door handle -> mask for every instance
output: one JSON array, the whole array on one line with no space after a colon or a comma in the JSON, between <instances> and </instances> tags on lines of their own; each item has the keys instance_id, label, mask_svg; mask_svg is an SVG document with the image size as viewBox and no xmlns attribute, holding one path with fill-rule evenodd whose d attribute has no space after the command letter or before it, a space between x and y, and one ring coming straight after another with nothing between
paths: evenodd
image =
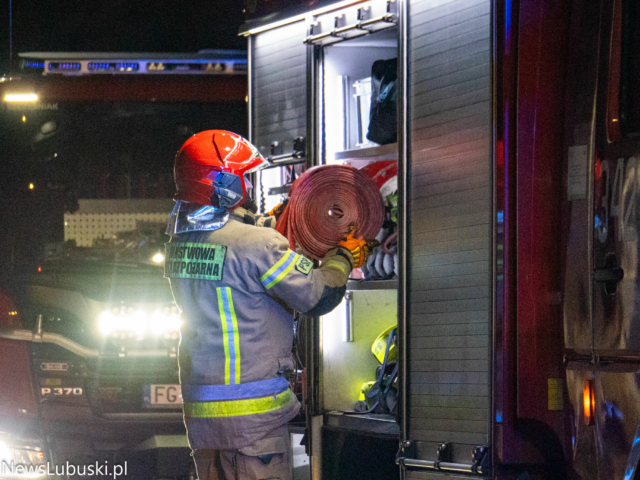
<instances>
[{"instance_id":1,"label":"door handle","mask_svg":"<svg viewBox=\"0 0 640 480\"><path fill-rule=\"evenodd\" d=\"M596 282L613 282L617 283L621 281L624 277L624 270L621 268L616 266L614 267L610 267L598 268L594 269L593 277Z\"/></svg>"},{"instance_id":2,"label":"door handle","mask_svg":"<svg viewBox=\"0 0 640 480\"><path fill-rule=\"evenodd\" d=\"M596 282L604 283L604 290L606 295L615 295L617 291L617 284L624 279L624 270L620 267L618 265L617 257L615 253L608 253L605 258L605 263L604 267L593 269L593 280Z\"/></svg>"}]
</instances>

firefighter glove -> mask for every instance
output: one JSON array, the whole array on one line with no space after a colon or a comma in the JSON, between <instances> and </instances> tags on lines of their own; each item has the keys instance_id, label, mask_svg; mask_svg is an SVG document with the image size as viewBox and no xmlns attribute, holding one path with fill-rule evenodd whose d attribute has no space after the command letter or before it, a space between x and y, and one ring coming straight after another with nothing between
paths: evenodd
<instances>
[{"instance_id":1,"label":"firefighter glove","mask_svg":"<svg viewBox=\"0 0 640 480\"><path fill-rule=\"evenodd\" d=\"M350 234L341 241L338 245L349 250L354 260L354 264L353 268L358 268L362 266L375 247L380 244L376 240L368 241L356 239L352 234Z\"/></svg>"},{"instance_id":2,"label":"firefighter glove","mask_svg":"<svg viewBox=\"0 0 640 480\"><path fill-rule=\"evenodd\" d=\"M284 202L280 203L273 208L273 209L268 212L268 216L275 217L276 221L278 220L280 216L283 212L288 203L288 199L287 198Z\"/></svg>"}]
</instances>

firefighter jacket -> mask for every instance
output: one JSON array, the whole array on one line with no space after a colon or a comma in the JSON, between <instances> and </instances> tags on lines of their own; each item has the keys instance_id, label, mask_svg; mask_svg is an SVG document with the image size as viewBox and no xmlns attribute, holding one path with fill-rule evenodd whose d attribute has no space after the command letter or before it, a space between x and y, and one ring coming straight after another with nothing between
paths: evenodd
<instances>
[{"instance_id":1,"label":"firefighter jacket","mask_svg":"<svg viewBox=\"0 0 640 480\"><path fill-rule=\"evenodd\" d=\"M319 268L314 269L310 260L289 249L288 241L275 230L246 224L244 220L233 214L222 228L212 231L194 231L174 235L166 250L165 276L169 278L175 300L181 312L181 337L179 349L180 379L184 404L184 418L191 447L225 450L246 448L297 415L300 405L283 374L295 365L291 356L293 336L293 310L312 315L323 315L341 303L353 261L349 251L339 248L329 253Z\"/></svg>"}]
</instances>

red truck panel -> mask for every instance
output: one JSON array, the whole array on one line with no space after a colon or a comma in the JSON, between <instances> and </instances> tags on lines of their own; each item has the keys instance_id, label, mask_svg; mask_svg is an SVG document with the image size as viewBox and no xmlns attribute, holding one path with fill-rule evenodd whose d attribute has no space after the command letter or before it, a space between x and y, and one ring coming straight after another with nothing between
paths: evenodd
<instances>
[{"instance_id":1,"label":"red truck panel","mask_svg":"<svg viewBox=\"0 0 640 480\"><path fill-rule=\"evenodd\" d=\"M29 342L0 339L0 390L0 417L19 418L32 418L37 416L37 405L31 368L30 347ZM22 319L19 311L12 300L5 294L0 291L0 328L20 328L22 324Z\"/></svg>"}]
</instances>

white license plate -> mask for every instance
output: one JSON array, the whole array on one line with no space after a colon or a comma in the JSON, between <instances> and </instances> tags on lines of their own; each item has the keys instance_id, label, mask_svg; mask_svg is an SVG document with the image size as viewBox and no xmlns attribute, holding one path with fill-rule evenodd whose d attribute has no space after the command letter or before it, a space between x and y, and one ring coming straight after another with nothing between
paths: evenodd
<instances>
[{"instance_id":1,"label":"white license plate","mask_svg":"<svg viewBox=\"0 0 640 480\"><path fill-rule=\"evenodd\" d=\"M180 385L162 384L153 384L149 385L145 385L143 399L146 406L177 406L182 405L183 402Z\"/></svg>"}]
</instances>

